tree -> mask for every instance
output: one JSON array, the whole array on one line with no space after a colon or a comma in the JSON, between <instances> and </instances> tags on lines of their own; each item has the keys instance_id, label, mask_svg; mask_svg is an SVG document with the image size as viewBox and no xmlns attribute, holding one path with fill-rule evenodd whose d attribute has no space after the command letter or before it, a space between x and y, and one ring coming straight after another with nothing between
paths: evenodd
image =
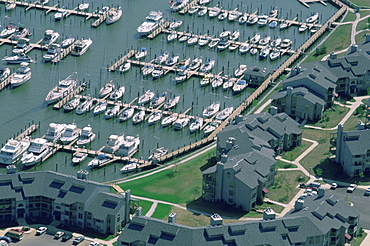
<instances>
[{"instance_id":1,"label":"tree","mask_svg":"<svg viewBox=\"0 0 370 246\"><path fill-rule=\"evenodd\" d=\"M315 168L315 172L318 177L321 177L323 173L323 170L321 168L317 168L316 170Z\"/></svg>"},{"instance_id":2,"label":"tree","mask_svg":"<svg viewBox=\"0 0 370 246\"><path fill-rule=\"evenodd\" d=\"M362 180L365 176L364 172L362 170L359 174L360 180Z\"/></svg>"}]
</instances>

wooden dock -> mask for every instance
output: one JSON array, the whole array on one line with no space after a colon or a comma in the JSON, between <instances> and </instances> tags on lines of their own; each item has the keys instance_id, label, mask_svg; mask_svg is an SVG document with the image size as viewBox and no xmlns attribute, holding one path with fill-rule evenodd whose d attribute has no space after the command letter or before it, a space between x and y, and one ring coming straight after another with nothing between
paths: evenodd
<instances>
[{"instance_id":1,"label":"wooden dock","mask_svg":"<svg viewBox=\"0 0 370 246\"><path fill-rule=\"evenodd\" d=\"M183 9L179 11L179 14L186 14L190 8L191 8L196 5L199 1L200 0L193 0L193 1L186 5Z\"/></svg>"},{"instance_id":2,"label":"wooden dock","mask_svg":"<svg viewBox=\"0 0 370 246\"><path fill-rule=\"evenodd\" d=\"M113 72L121 65L125 62L135 54L135 50L130 50L127 54L123 56L116 62L111 66L108 69L108 71Z\"/></svg>"},{"instance_id":3,"label":"wooden dock","mask_svg":"<svg viewBox=\"0 0 370 246\"><path fill-rule=\"evenodd\" d=\"M14 73L10 75L10 76L0 83L0 91L4 89L4 88L10 84L10 82L11 78L16 74Z\"/></svg>"},{"instance_id":4,"label":"wooden dock","mask_svg":"<svg viewBox=\"0 0 370 246\"><path fill-rule=\"evenodd\" d=\"M298 2L299 2L305 6L305 7L309 8L310 6L309 7L308 3L320 3L326 6L327 5L325 1L326 0L298 0Z\"/></svg>"},{"instance_id":5,"label":"wooden dock","mask_svg":"<svg viewBox=\"0 0 370 246\"><path fill-rule=\"evenodd\" d=\"M108 15L108 11L102 15L90 25L95 28L99 26L99 25L105 21Z\"/></svg>"},{"instance_id":6,"label":"wooden dock","mask_svg":"<svg viewBox=\"0 0 370 246\"><path fill-rule=\"evenodd\" d=\"M158 27L160 28L158 28L152 32L152 33L147 36L148 39L153 39L159 34L166 28L170 25L170 22L164 22L163 24Z\"/></svg>"},{"instance_id":7,"label":"wooden dock","mask_svg":"<svg viewBox=\"0 0 370 246\"><path fill-rule=\"evenodd\" d=\"M51 63L55 64L59 62L67 56L74 48L77 42L76 40L75 42L65 49L52 60L51 59Z\"/></svg>"},{"instance_id":8,"label":"wooden dock","mask_svg":"<svg viewBox=\"0 0 370 246\"><path fill-rule=\"evenodd\" d=\"M15 138L16 140L20 140L26 137L27 136L31 135L32 133L38 129L39 125L35 124L32 124L32 125L25 129L25 131L24 131L19 135L16 137Z\"/></svg>"},{"instance_id":9,"label":"wooden dock","mask_svg":"<svg viewBox=\"0 0 370 246\"><path fill-rule=\"evenodd\" d=\"M53 106L53 109L58 110L71 99L76 95L81 92L85 89L85 86L81 85L79 86L74 90Z\"/></svg>"}]
</instances>

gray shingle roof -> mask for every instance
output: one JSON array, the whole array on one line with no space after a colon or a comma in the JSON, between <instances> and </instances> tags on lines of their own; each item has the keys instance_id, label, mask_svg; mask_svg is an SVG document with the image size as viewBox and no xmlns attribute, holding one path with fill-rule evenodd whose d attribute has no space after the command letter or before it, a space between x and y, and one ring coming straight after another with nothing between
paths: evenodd
<instances>
[{"instance_id":1,"label":"gray shingle roof","mask_svg":"<svg viewBox=\"0 0 370 246\"><path fill-rule=\"evenodd\" d=\"M343 136L345 140L344 143L348 148L352 154L353 155L360 155L366 154L366 153L370 148L370 129L363 129L365 130L361 130L353 131L343 132Z\"/></svg>"}]
</instances>

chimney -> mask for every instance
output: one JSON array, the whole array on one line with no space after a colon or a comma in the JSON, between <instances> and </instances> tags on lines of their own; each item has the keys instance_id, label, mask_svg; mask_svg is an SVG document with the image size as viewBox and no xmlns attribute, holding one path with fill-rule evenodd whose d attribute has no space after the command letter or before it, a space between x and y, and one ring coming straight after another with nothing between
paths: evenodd
<instances>
[{"instance_id":1,"label":"chimney","mask_svg":"<svg viewBox=\"0 0 370 246\"><path fill-rule=\"evenodd\" d=\"M300 199L297 199L295 202L294 209L295 211L299 211L299 210L303 209L304 205L304 200Z\"/></svg>"},{"instance_id":2,"label":"chimney","mask_svg":"<svg viewBox=\"0 0 370 246\"><path fill-rule=\"evenodd\" d=\"M276 218L276 214L273 209L272 209L269 207L265 209L263 213L263 220L272 220Z\"/></svg>"},{"instance_id":3,"label":"chimney","mask_svg":"<svg viewBox=\"0 0 370 246\"><path fill-rule=\"evenodd\" d=\"M294 76L300 73L301 71L301 67L299 66L295 66L291 71L290 73L292 77L293 76Z\"/></svg>"},{"instance_id":4,"label":"chimney","mask_svg":"<svg viewBox=\"0 0 370 246\"><path fill-rule=\"evenodd\" d=\"M353 53L357 51L358 47L357 45L351 45L350 48L350 53Z\"/></svg>"},{"instance_id":5,"label":"chimney","mask_svg":"<svg viewBox=\"0 0 370 246\"><path fill-rule=\"evenodd\" d=\"M176 213L172 212L169 214L168 221L168 223L176 223Z\"/></svg>"},{"instance_id":6,"label":"chimney","mask_svg":"<svg viewBox=\"0 0 370 246\"><path fill-rule=\"evenodd\" d=\"M318 187L317 194L319 198L320 198L324 196L325 194L325 189L320 187L319 189Z\"/></svg>"},{"instance_id":7,"label":"chimney","mask_svg":"<svg viewBox=\"0 0 370 246\"><path fill-rule=\"evenodd\" d=\"M226 139L226 151L228 151L233 147L235 140L235 138L229 137L227 141Z\"/></svg>"},{"instance_id":8,"label":"chimney","mask_svg":"<svg viewBox=\"0 0 370 246\"><path fill-rule=\"evenodd\" d=\"M330 59L336 59L337 58L337 54L336 54L333 52L331 52L330 55Z\"/></svg>"},{"instance_id":9,"label":"chimney","mask_svg":"<svg viewBox=\"0 0 370 246\"><path fill-rule=\"evenodd\" d=\"M130 220L130 199L131 193L130 189L129 189L125 191L125 197L124 195L125 202L125 206L124 211L125 209L124 214L125 212L124 219L124 223L128 223Z\"/></svg>"},{"instance_id":10,"label":"chimney","mask_svg":"<svg viewBox=\"0 0 370 246\"><path fill-rule=\"evenodd\" d=\"M243 115L240 114L236 116L235 120L235 124L237 124L243 121Z\"/></svg>"},{"instance_id":11,"label":"chimney","mask_svg":"<svg viewBox=\"0 0 370 246\"><path fill-rule=\"evenodd\" d=\"M77 177L78 179L87 180L88 178L88 174L90 173L86 170L80 169L77 173Z\"/></svg>"},{"instance_id":12,"label":"chimney","mask_svg":"<svg viewBox=\"0 0 370 246\"><path fill-rule=\"evenodd\" d=\"M358 124L358 130L364 130L365 128L365 124L361 121L359 121Z\"/></svg>"},{"instance_id":13,"label":"chimney","mask_svg":"<svg viewBox=\"0 0 370 246\"><path fill-rule=\"evenodd\" d=\"M278 108L274 106L272 106L269 108L269 112L272 116L278 113Z\"/></svg>"},{"instance_id":14,"label":"chimney","mask_svg":"<svg viewBox=\"0 0 370 246\"><path fill-rule=\"evenodd\" d=\"M210 219L210 225L213 226L218 226L223 224L223 220L221 216L217 214L215 214L211 216Z\"/></svg>"},{"instance_id":15,"label":"chimney","mask_svg":"<svg viewBox=\"0 0 370 246\"><path fill-rule=\"evenodd\" d=\"M6 173L8 174L12 174L16 173L16 166L14 165L8 165L6 168Z\"/></svg>"},{"instance_id":16,"label":"chimney","mask_svg":"<svg viewBox=\"0 0 370 246\"><path fill-rule=\"evenodd\" d=\"M368 33L364 36L366 37L365 42L365 43L370 42L370 34Z\"/></svg>"},{"instance_id":17,"label":"chimney","mask_svg":"<svg viewBox=\"0 0 370 246\"><path fill-rule=\"evenodd\" d=\"M142 216L142 207L138 207L136 211L136 216Z\"/></svg>"},{"instance_id":18,"label":"chimney","mask_svg":"<svg viewBox=\"0 0 370 246\"><path fill-rule=\"evenodd\" d=\"M222 154L221 157L220 161L223 163L226 163L228 160L228 155L226 154Z\"/></svg>"}]
</instances>

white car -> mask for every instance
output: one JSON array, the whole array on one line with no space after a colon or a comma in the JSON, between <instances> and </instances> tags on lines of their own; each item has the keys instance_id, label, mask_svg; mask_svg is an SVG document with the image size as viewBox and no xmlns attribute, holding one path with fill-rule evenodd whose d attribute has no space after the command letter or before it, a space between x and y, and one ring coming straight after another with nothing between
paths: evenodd
<instances>
[{"instance_id":1,"label":"white car","mask_svg":"<svg viewBox=\"0 0 370 246\"><path fill-rule=\"evenodd\" d=\"M91 246L99 246L99 242L92 242L88 245Z\"/></svg>"},{"instance_id":2,"label":"white car","mask_svg":"<svg viewBox=\"0 0 370 246\"><path fill-rule=\"evenodd\" d=\"M349 184L351 185L347 188L347 192L351 192L351 193L356 189L357 185L355 184Z\"/></svg>"},{"instance_id":3,"label":"white car","mask_svg":"<svg viewBox=\"0 0 370 246\"><path fill-rule=\"evenodd\" d=\"M370 196L370 188L367 188L364 193L365 196Z\"/></svg>"},{"instance_id":4,"label":"white car","mask_svg":"<svg viewBox=\"0 0 370 246\"><path fill-rule=\"evenodd\" d=\"M56 234L54 236L55 239L58 239L62 237L65 233L61 231L60 231L56 232Z\"/></svg>"},{"instance_id":5,"label":"white car","mask_svg":"<svg viewBox=\"0 0 370 246\"><path fill-rule=\"evenodd\" d=\"M46 232L47 231L47 227L39 227L36 231L36 235L40 235Z\"/></svg>"},{"instance_id":6,"label":"white car","mask_svg":"<svg viewBox=\"0 0 370 246\"><path fill-rule=\"evenodd\" d=\"M332 183L331 185L331 189L336 189L338 186L338 184L336 183Z\"/></svg>"}]
</instances>

